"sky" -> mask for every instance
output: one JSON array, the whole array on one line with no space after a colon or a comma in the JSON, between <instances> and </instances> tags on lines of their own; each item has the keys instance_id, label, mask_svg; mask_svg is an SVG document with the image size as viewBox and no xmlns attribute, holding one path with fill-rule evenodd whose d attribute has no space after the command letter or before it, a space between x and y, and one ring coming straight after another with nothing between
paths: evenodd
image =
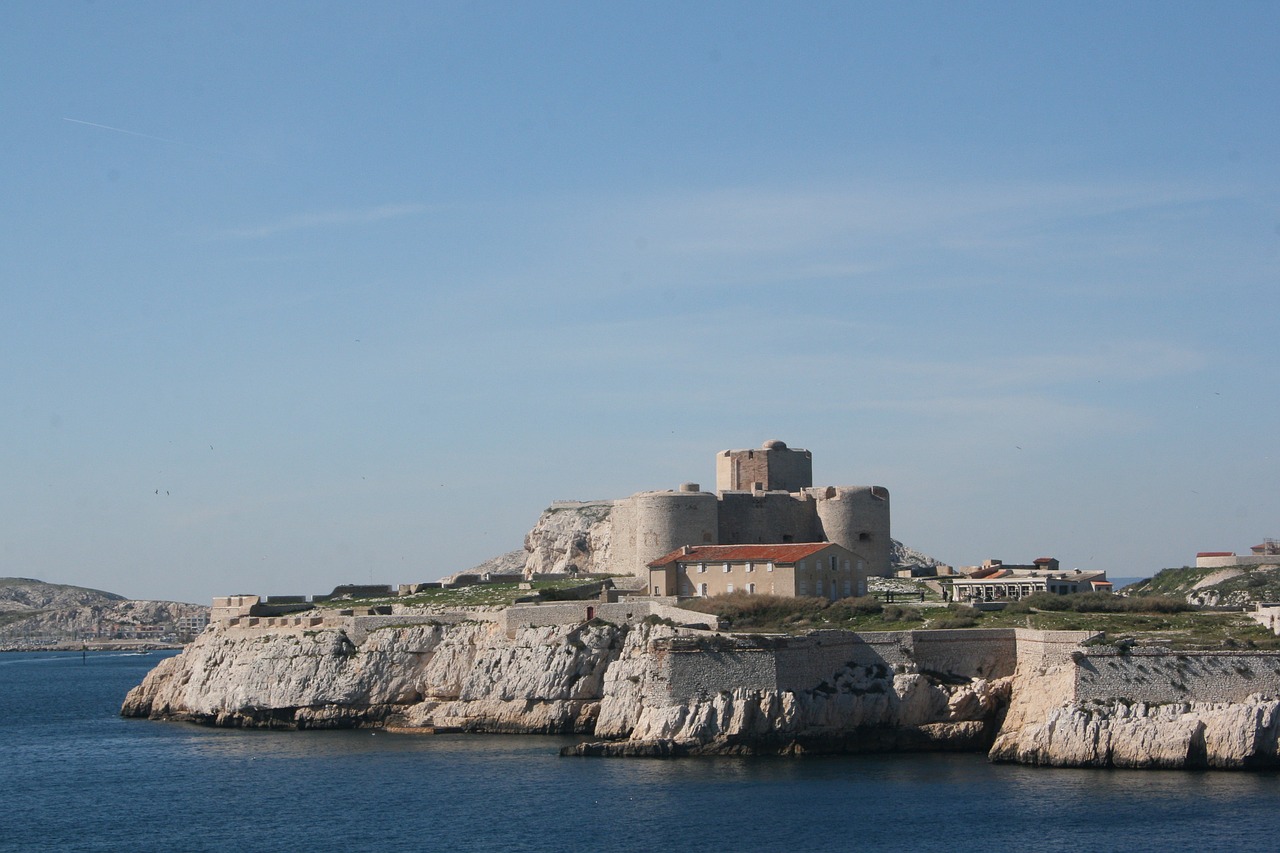
<instances>
[{"instance_id":1,"label":"sky","mask_svg":"<svg viewBox=\"0 0 1280 853\"><path fill-rule=\"evenodd\" d=\"M0 574L89 586L136 597L205 602L215 594L318 594L339 584L431 581L519 547L551 500L608 498L714 479L714 453L777 439L812 451L818 485L879 484L891 490L893 537L954 566L1055 555L1066 565L1134 577L1193 562L1197 550L1243 551L1280 531L1276 317L1280 314L1280 5L1272 3L430 2L13 2L0 4L0 473Z\"/></svg>"}]
</instances>

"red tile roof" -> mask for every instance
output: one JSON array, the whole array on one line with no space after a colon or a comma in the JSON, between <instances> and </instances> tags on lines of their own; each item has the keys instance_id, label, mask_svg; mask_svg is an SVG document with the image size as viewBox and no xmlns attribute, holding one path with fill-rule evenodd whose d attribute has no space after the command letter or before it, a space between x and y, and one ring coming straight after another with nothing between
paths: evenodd
<instances>
[{"instance_id":1,"label":"red tile roof","mask_svg":"<svg viewBox=\"0 0 1280 853\"><path fill-rule=\"evenodd\" d=\"M814 543L761 544L741 545L714 545L692 546L687 553L684 548L677 549L649 563L649 567L660 568L676 562L734 562L753 561L757 562L792 563L832 546L830 542Z\"/></svg>"},{"instance_id":2,"label":"red tile roof","mask_svg":"<svg viewBox=\"0 0 1280 853\"><path fill-rule=\"evenodd\" d=\"M1204 552L1198 552L1196 556L1199 557L1223 557L1234 556L1236 555L1232 552L1213 551L1215 552L1206 551Z\"/></svg>"}]
</instances>

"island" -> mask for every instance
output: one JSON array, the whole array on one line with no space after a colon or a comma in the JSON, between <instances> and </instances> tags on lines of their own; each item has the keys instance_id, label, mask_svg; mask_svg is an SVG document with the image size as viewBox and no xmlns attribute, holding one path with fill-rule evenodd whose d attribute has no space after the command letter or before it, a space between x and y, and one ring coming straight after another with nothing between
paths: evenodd
<instances>
[{"instance_id":1,"label":"island","mask_svg":"<svg viewBox=\"0 0 1280 853\"><path fill-rule=\"evenodd\" d=\"M125 699L122 714L216 725L291 728L377 727L396 733L474 732L575 734L582 740L565 752L585 756L669 756L715 754L798 754L926 750L985 751L992 760L1047 766L1241 769L1280 766L1280 653L1261 621L1234 614L1193 614L1218 632L1207 641L1192 629L1132 630L1192 618L1168 596L1126 599L1103 592L1036 593L999 611L939 600L915 608L891 603L894 578L926 562L889 537L888 492L881 487L812 487L807 453L770 441L757 451L725 451L717 457L717 493L704 493L695 485L613 501L553 504L529 533L523 553L438 583L343 588L312 597L238 595L215 598L208 627L177 656L162 661Z\"/></svg>"}]
</instances>

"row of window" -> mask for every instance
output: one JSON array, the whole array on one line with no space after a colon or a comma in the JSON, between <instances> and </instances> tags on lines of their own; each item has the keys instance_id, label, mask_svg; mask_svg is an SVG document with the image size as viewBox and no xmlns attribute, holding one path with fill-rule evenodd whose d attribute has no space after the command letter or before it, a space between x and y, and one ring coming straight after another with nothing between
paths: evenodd
<instances>
[{"instance_id":1,"label":"row of window","mask_svg":"<svg viewBox=\"0 0 1280 853\"><path fill-rule=\"evenodd\" d=\"M696 572L704 574L707 570L707 563L698 563L696 567ZM755 571L756 564L748 561L745 565L745 572L749 573ZM727 573L732 571L733 564L726 562L722 564L722 572ZM765 567L765 571L772 572L776 569L773 562L768 562Z\"/></svg>"},{"instance_id":2,"label":"row of window","mask_svg":"<svg viewBox=\"0 0 1280 853\"><path fill-rule=\"evenodd\" d=\"M830 555L829 560L829 567L831 571L837 571L839 567L837 555ZM743 564L745 572L750 573L755 571L757 565L751 561ZM735 565L725 561L722 565L722 573L730 573ZM696 573L705 573L707 569L707 563L697 563L696 568ZM775 564L771 561L765 565L765 570L772 573L775 569ZM797 571L805 571L805 561L801 560L796 565ZM821 569L821 560L815 560L815 568ZM849 562L845 561L843 567L846 572L850 569ZM688 570L688 566L683 567Z\"/></svg>"}]
</instances>

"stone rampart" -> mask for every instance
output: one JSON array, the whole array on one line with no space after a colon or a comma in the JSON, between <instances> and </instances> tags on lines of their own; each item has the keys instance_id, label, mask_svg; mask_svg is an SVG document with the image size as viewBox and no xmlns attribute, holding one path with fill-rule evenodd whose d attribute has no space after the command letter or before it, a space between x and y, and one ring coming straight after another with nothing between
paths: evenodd
<instances>
[{"instance_id":1,"label":"stone rampart","mask_svg":"<svg viewBox=\"0 0 1280 853\"><path fill-rule=\"evenodd\" d=\"M1037 662L1070 660L1070 652L1089 636L1088 632L1042 632L1007 629L974 630L875 632L818 631L801 637L768 636L682 637L663 642L665 676L674 702L742 687L787 691L806 691L830 682L845 667L884 667L888 672L908 668L957 679L992 679L1013 675L1023 649Z\"/></svg>"},{"instance_id":2,"label":"stone rampart","mask_svg":"<svg viewBox=\"0 0 1280 853\"><path fill-rule=\"evenodd\" d=\"M721 692L737 689L776 690L778 683L778 660L775 649L750 643L714 642L698 639L686 644L676 640L666 644L660 671L669 692L666 698L673 702L710 698ZM706 638L712 640L723 638Z\"/></svg>"},{"instance_id":3,"label":"stone rampart","mask_svg":"<svg viewBox=\"0 0 1280 853\"><path fill-rule=\"evenodd\" d=\"M1075 655L1075 697L1077 701L1107 701L1122 700L1152 704L1163 704L1185 702L1244 703L1250 696L1280 697L1280 652L1249 651L1181 652L1159 649L1136 648L1124 650L1112 648L1096 648L1082 651Z\"/></svg>"},{"instance_id":4,"label":"stone rampart","mask_svg":"<svg viewBox=\"0 0 1280 853\"><path fill-rule=\"evenodd\" d=\"M372 631L386 628L417 625L457 625L465 622L494 621L497 614L481 611L477 612L447 612L420 614L416 613L407 613L349 617L348 634L353 643L361 646Z\"/></svg>"},{"instance_id":5,"label":"stone rampart","mask_svg":"<svg viewBox=\"0 0 1280 853\"><path fill-rule=\"evenodd\" d=\"M998 678L1012 675L1016 668L1020 650L1016 631L1009 629L977 629L973 630L926 630L910 632L912 639L912 656L918 669L962 678Z\"/></svg>"},{"instance_id":6,"label":"stone rampart","mask_svg":"<svg viewBox=\"0 0 1280 853\"><path fill-rule=\"evenodd\" d=\"M572 625L597 619L616 624L634 624L650 616L671 621L680 626L703 626L713 630L719 627L719 619L713 615L683 609L663 602L641 597L626 597L617 602L602 602L598 600L567 602L510 607L495 616L503 623L508 635L513 635L518 628Z\"/></svg>"},{"instance_id":7,"label":"stone rampart","mask_svg":"<svg viewBox=\"0 0 1280 853\"><path fill-rule=\"evenodd\" d=\"M1094 631L1046 631L1019 628L1015 629L1016 641L1016 663L1028 671L1040 670L1070 662L1073 658L1073 653L1079 650L1084 643L1098 635Z\"/></svg>"}]
</instances>

